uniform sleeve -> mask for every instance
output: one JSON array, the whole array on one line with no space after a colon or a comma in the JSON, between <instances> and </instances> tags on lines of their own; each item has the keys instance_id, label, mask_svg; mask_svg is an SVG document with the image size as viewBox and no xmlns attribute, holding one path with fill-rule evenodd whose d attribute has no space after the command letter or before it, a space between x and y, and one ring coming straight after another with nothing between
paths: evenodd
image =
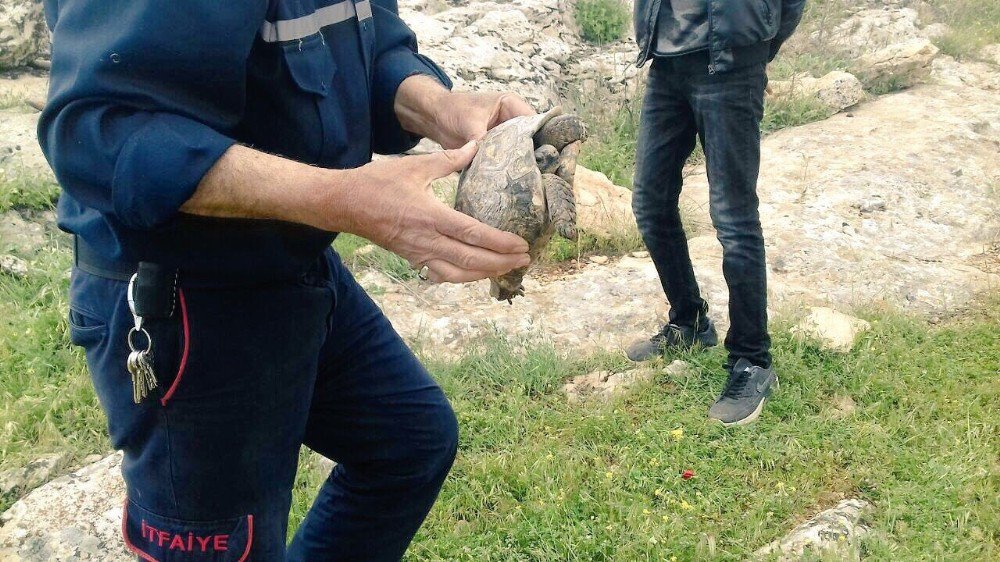
<instances>
[{"instance_id":1,"label":"uniform sleeve","mask_svg":"<svg viewBox=\"0 0 1000 562\"><path fill-rule=\"evenodd\" d=\"M371 4L376 35L374 69L373 107L374 149L377 153L388 154L400 153L413 147L421 138L404 130L400 124L394 110L395 95L401 83L410 76L421 74L433 77L450 90L452 81L433 61L417 52L416 36L399 17L395 0L373 0Z\"/></svg>"},{"instance_id":2,"label":"uniform sleeve","mask_svg":"<svg viewBox=\"0 0 1000 562\"><path fill-rule=\"evenodd\" d=\"M213 0L46 0L47 19L53 32L52 64L49 101L38 126L39 142L63 189L84 205L113 216L130 228L149 229L168 223L197 188L198 182L235 140L226 135L242 117L244 102L246 60L265 15L266 3Z\"/></svg>"},{"instance_id":3,"label":"uniform sleeve","mask_svg":"<svg viewBox=\"0 0 1000 562\"><path fill-rule=\"evenodd\" d=\"M784 42L791 37L801 20L806 0L782 0L782 4L781 17L778 32L771 42L769 60L773 60Z\"/></svg>"}]
</instances>

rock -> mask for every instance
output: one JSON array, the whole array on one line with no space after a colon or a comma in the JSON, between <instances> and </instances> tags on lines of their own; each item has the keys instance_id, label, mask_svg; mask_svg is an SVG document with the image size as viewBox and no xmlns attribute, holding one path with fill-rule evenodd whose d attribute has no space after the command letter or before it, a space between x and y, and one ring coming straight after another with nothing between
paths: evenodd
<instances>
[{"instance_id":1,"label":"rock","mask_svg":"<svg viewBox=\"0 0 1000 562\"><path fill-rule=\"evenodd\" d=\"M65 466L69 458L68 453L54 453L35 459L22 468L9 470L0 475L0 495L7 494L14 494L30 490L41 485L50 479L53 474Z\"/></svg>"},{"instance_id":2,"label":"rock","mask_svg":"<svg viewBox=\"0 0 1000 562\"><path fill-rule=\"evenodd\" d=\"M121 454L113 454L94 464L52 481L20 499L0 517L0 561L35 562L122 562L136 559L126 552L121 536L122 505L125 494L125 487L120 474Z\"/></svg>"},{"instance_id":3,"label":"rock","mask_svg":"<svg viewBox=\"0 0 1000 562\"><path fill-rule=\"evenodd\" d=\"M26 276L28 272L27 262L15 256L7 254L0 255L0 274L8 275L17 278L22 278ZM3 490L3 484L0 482L0 490Z\"/></svg>"},{"instance_id":4,"label":"rock","mask_svg":"<svg viewBox=\"0 0 1000 562\"><path fill-rule=\"evenodd\" d=\"M634 46L629 40L597 47L580 41L572 15L572 6L556 0L518 0L498 2L438 1L432 10L426 0L404 0L400 6L400 15L416 33L422 52L438 62L453 78L458 88L482 91L514 90L539 110L546 110L556 104L569 104L582 92L600 97L612 103L631 98L639 89L633 86L647 71L634 67Z\"/></svg>"},{"instance_id":5,"label":"rock","mask_svg":"<svg viewBox=\"0 0 1000 562\"><path fill-rule=\"evenodd\" d=\"M839 51L845 58L859 61L859 67L865 70L858 76L867 86L891 76L905 76L908 82L914 82L926 77L930 69L930 64L939 51L929 39L944 30L940 27L920 28L918 13L913 8L887 7L859 10L831 30L818 29L812 38L834 52Z\"/></svg>"},{"instance_id":6,"label":"rock","mask_svg":"<svg viewBox=\"0 0 1000 562\"><path fill-rule=\"evenodd\" d=\"M563 386L563 390L570 402L577 403L591 397L608 400L615 396L623 394L630 388L641 383L651 381L655 375L655 371L647 368L638 368L619 373L614 373L610 371L596 371L588 374L575 377Z\"/></svg>"},{"instance_id":7,"label":"rock","mask_svg":"<svg viewBox=\"0 0 1000 562\"><path fill-rule=\"evenodd\" d=\"M25 105L27 113L21 113L9 111L0 111L0 131L4 131L0 138L0 183L19 177L54 181L54 175L51 171L38 143L36 130L39 114Z\"/></svg>"},{"instance_id":8,"label":"rock","mask_svg":"<svg viewBox=\"0 0 1000 562\"><path fill-rule=\"evenodd\" d=\"M589 262L599 265L604 265L608 263L610 259L606 256L597 255L589 257Z\"/></svg>"},{"instance_id":9,"label":"rock","mask_svg":"<svg viewBox=\"0 0 1000 562\"><path fill-rule=\"evenodd\" d=\"M616 185L602 173L590 170L582 166L577 165L574 187L577 209L577 225L583 231L608 237L614 237L637 230L631 207L632 192L626 188Z\"/></svg>"},{"instance_id":10,"label":"rock","mask_svg":"<svg viewBox=\"0 0 1000 562\"><path fill-rule=\"evenodd\" d=\"M781 97L816 97L829 107L837 111L841 111L858 103L864 98L864 90L860 81L852 74L840 71L833 71L818 79L806 74L797 75L790 80L780 81L774 81L771 85L773 95Z\"/></svg>"},{"instance_id":11,"label":"rock","mask_svg":"<svg viewBox=\"0 0 1000 562\"><path fill-rule=\"evenodd\" d=\"M21 255L29 255L41 249L45 242L45 226L34 221L28 220L20 213L12 210L5 213L0 213L0 252L12 251Z\"/></svg>"},{"instance_id":12,"label":"rock","mask_svg":"<svg viewBox=\"0 0 1000 562\"><path fill-rule=\"evenodd\" d=\"M923 35L928 38L933 40L938 39L948 34L952 31L952 28L946 24L938 22L937 23L933 23L924 27L922 31Z\"/></svg>"},{"instance_id":13,"label":"rock","mask_svg":"<svg viewBox=\"0 0 1000 562\"><path fill-rule=\"evenodd\" d=\"M864 93L861 83L855 76L847 72L833 71L816 80L814 95L830 107L839 111L855 105L863 99Z\"/></svg>"},{"instance_id":14,"label":"rock","mask_svg":"<svg viewBox=\"0 0 1000 562\"><path fill-rule=\"evenodd\" d=\"M0 5L0 68L15 68L24 66L49 51L49 35L45 22L42 2L38 0L4 0Z\"/></svg>"},{"instance_id":15,"label":"rock","mask_svg":"<svg viewBox=\"0 0 1000 562\"><path fill-rule=\"evenodd\" d=\"M875 195L859 202L857 205L859 212L863 214L868 214L880 211L884 211L887 209L887 205L884 199L880 195Z\"/></svg>"},{"instance_id":16,"label":"rock","mask_svg":"<svg viewBox=\"0 0 1000 562\"><path fill-rule=\"evenodd\" d=\"M942 55L934 59L931 66L931 78L938 83L953 86L969 86L987 90L1000 91L1000 73L995 66L987 63L970 61L958 62L953 57Z\"/></svg>"},{"instance_id":17,"label":"rock","mask_svg":"<svg viewBox=\"0 0 1000 562\"><path fill-rule=\"evenodd\" d=\"M649 258L649 252L647 251L633 251L635 252L630 252L630 256L634 258L644 259Z\"/></svg>"},{"instance_id":18,"label":"rock","mask_svg":"<svg viewBox=\"0 0 1000 562\"><path fill-rule=\"evenodd\" d=\"M982 60L991 64L1000 66L1000 44L994 43L995 44L986 45L980 50L979 55Z\"/></svg>"},{"instance_id":19,"label":"rock","mask_svg":"<svg viewBox=\"0 0 1000 562\"><path fill-rule=\"evenodd\" d=\"M916 81L929 75L931 62L937 55L939 51L927 38L915 38L902 43L894 44L863 55L860 60L862 66L866 69L865 78L867 83L893 76L906 77L908 81Z\"/></svg>"},{"instance_id":20,"label":"rock","mask_svg":"<svg viewBox=\"0 0 1000 562\"><path fill-rule=\"evenodd\" d=\"M696 369L689 363L682 360L676 359L664 368L664 372L670 376L676 378L686 378L696 373Z\"/></svg>"},{"instance_id":21,"label":"rock","mask_svg":"<svg viewBox=\"0 0 1000 562\"><path fill-rule=\"evenodd\" d=\"M30 100L37 99L46 99L49 79L46 74L35 71L25 71L14 76L0 75L0 99L7 100L8 107L5 111L16 111L24 113L29 110L23 106L17 106L12 102L19 102L26 103Z\"/></svg>"},{"instance_id":22,"label":"rock","mask_svg":"<svg viewBox=\"0 0 1000 562\"><path fill-rule=\"evenodd\" d=\"M754 552L754 558L773 560L776 555L778 560L783 562L799 561L805 557L842 560L860 560L860 551L859 538L868 532L868 528L861 520L861 516L870 506L866 501L856 499L842 500L833 508L822 511L796 527L786 536Z\"/></svg>"},{"instance_id":23,"label":"rock","mask_svg":"<svg viewBox=\"0 0 1000 562\"><path fill-rule=\"evenodd\" d=\"M917 12L910 8L885 7L861 10L855 13L836 26L832 30L820 29L814 32L814 39L823 42L829 48L841 50L848 58L856 58L893 45L904 43L917 38L926 38L926 34L921 32L918 26L919 20Z\"/></svg>"},{"instance_id":24,"label":"rock","mask_svg":"<svg viewBox=\"0 0 1000 562\"><path fill-rule=\"evenodd\" d=\"M97 454L93 454L85 457L81 462L81 466L85 467L90 465L96 463L104 458L104 455Z\"/></svg>"},{"instance_id":25,"label":"rock","mask_svg":"<svg viewBox=\"0 0 1000 562\"><path fill-rule=\"evenodd\" d=\"M792 329L793 333L815 340L825 349L833 351L846 352L851 350L858 335L871 329L871 325L867 321L850 316L825 307L812 307L807 317Z\"/></svg>"}]
</instances>

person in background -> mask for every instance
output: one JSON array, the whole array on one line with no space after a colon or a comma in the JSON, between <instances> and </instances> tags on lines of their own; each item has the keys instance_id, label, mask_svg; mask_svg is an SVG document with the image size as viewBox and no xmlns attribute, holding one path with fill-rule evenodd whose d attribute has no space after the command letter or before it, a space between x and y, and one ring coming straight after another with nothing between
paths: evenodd
<instances>
[{"instance_id":1,"label":"person in background","mask_svg":"<svg viewBox=\"0 0 1000 562\"><path fill-rule=\"evenodd\" d=\"M755 421L778 380L772 365L767 319L767 290L764 242L759 216L756 188L760 157L760 127L767 84L766 67L798 25L806 2L802 0L636 0L634 12L635 33L639 49L638 66L652 59L641 116L632 205L642 235L670 305L669 322L649 339L633 343L626 352L631 360L644 361L674 350L717 345L717 333L696 281L678 206L683 167L699 138L704 151L710 191L710 215L723 249L723 271L729 290L730 328L726 338L728 379L721 394L709 411L709 417L730 426Z\"/></svg>"}]
</instances>

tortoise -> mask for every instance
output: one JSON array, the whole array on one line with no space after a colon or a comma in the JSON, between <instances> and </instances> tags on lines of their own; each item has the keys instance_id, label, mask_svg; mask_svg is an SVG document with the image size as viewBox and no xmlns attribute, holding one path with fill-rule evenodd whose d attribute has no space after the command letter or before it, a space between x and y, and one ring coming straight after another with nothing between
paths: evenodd
<instances>
[{"instance_id":1,"label":"tortoise","mask_svg":"<svg viewBox=\"0 0 1000 562\"><path fill-rule=\"evenodd\" d=\"M456 196L456 209L490 226L517 234L529 242L529 254L533 263L556 232L568 239L576 239L576 213L573 183L580 146L587 136L586 127L578 116L562 113L558 106L549 111L538 115L515 117L495 127L480 141L477 155L460 176ZM491 280L491 296L498 300L511 302L514 297L524 294L523 279L528 267L523 267Z\"/></svg>"}]
</instances>

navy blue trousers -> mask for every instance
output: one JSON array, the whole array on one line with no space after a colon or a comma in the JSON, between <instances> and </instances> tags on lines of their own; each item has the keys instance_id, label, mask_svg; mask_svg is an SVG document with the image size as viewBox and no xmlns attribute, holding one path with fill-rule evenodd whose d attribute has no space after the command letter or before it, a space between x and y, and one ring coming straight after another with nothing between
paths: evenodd
<instances>
[{"instance_id":1,"label":"navy blue trousers","mask_svg":"<svg viewBox=\"0 0 1000 562\"><path fill-rule=\"evenodd\" d=\"M678 206L683 181L681 172L699 137L705 153L710 193L710 215L723 249L723 271L729 290L730 327L725 341L731 366L742 356L758 366L771 366L770 341L767 326L767 299L765 251L756 190L760 158L760 122L763 116L763 98L767 80L764 62L721 73L707 74L707 69L694 73L676 68L670 59L655 58L649 73L638 138L633 208L641 234L655 264L664 291L671 306L670 322L691 327L707 309L696 281Z\"/></svg>"},{"instance_id":2,"label":"navy blue trousers","mask_svg":"<svg viewBox=\"0 0 1000 562\"><path fill-rule=\"evenodd\" d=\"M302 279L280 283L236 285L186 280L181 273L177 313L171 318L148 323L159 386L141 405L133 404L130 376L125 367L128 350L126 336L133 323L126 301L126 283L74 270L70 290L71 341L84 348L114 447L124 451L123 471L128 490L123 528L126 545L143 561L398 561L431 507L454 460L458 440L456 418L443 393L332 250ZM302 525L286 550L287 521L300 446L304 444L337 462Z\"/></svg>"}]
</instances>

